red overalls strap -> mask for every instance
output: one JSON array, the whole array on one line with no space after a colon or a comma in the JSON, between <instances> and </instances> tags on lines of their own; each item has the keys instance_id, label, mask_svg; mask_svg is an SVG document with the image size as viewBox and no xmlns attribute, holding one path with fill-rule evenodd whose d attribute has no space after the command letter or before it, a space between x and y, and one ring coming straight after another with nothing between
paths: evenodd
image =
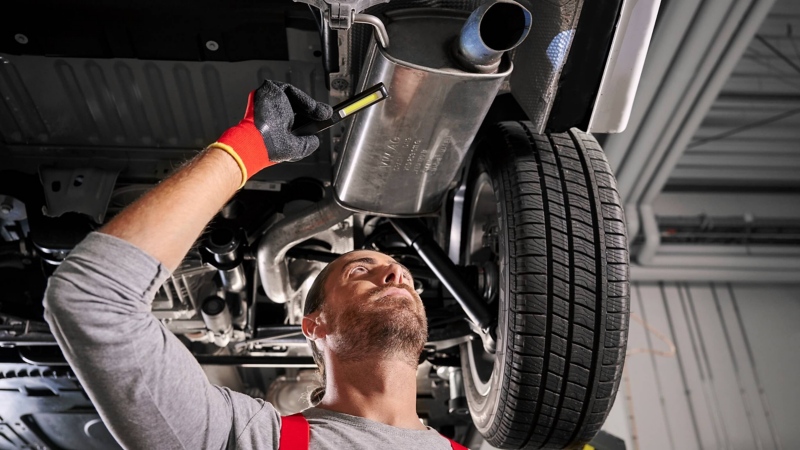
<instances>
[{"instance_id":1,"label":"red overalls strap","mask_svg":"<svg viewBox=\"0 0 800 450\"><path fill-rule=\"evenodd\" d=\"M446 438L450 441L452 449L455 450L469 450L468 448L463 446L452 440L448 438Z\"/></svg>"},{"instance_id":2,"label":"red overalls strap","mask_svg":"<svg viewBox=\"0 0 800 450\"><path fill-rule=\"evenodd\" d=\"M290 416L282 416L282 425L280 433L279 450L309 450L309 445L310 427L306 419L300 412ZM453 450L468 450L467 448L447 438L450 442Z\"/></svg>"},{"instance_id":3,"label":"red overalls strap","mask_svg":"<svg viewBox=\"0 0 800 450\"><path fill-rule=\"evenodd\" d=\"M307 421L300 412L290 416L283 416L280 433L279 450L309 450L310 427Z\"/></svg>"}]
</instances>

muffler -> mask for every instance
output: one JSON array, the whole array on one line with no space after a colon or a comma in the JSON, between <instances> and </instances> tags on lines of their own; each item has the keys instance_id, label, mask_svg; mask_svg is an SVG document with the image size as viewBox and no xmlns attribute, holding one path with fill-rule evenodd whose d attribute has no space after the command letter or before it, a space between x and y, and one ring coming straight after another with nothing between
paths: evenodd
<instances>
[{"instance_id":1,"label":"muffler","mask_svg":"<svg viewBox=\"0 0 800 450\"><path fill-rule=\"evenodd\" d=\"M391 45L384 49L374 38L367 53L359 85L359 92L382 81L390 94L387 100L355 116L346 129L341 153L334 177L335 201L349 210L395 217L427 215L438 211L447 192L451 188L470 146L504 79L511 73L513 66L506 52L520 44L530 31L531 13L514 1L501 0L484 4L469 15L460 11L436 9L407 9L387 13L386 27Z\"/></svg>"}]
</instances>

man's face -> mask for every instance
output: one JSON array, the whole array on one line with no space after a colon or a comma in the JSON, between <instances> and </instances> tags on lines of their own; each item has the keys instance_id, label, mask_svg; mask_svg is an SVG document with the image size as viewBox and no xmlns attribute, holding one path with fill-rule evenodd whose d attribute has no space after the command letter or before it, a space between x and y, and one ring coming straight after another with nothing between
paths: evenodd
<instances>
[{"instance_id":1,"label":"man's face","mask_svg":"<svg viewBox=\"0 0 800 450\"><path fill-rule=\"evenodd\" d=\"M414 288L413 280L408 270L389 256L374 251L357 251L346 254L333 262L324 287L325 299L320 316L327 326L326 345L342 360L360 360L377 357L390 357L402 359L416 367L419 355L427 339L427 325L424 307Z\"/></svg>"}]
</instances>

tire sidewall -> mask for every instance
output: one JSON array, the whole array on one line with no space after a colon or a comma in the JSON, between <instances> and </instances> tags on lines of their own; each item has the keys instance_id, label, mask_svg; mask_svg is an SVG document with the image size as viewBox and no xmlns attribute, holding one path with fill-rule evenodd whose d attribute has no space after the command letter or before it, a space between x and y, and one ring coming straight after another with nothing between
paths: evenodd
<instances>
[{"instance_id":1,"label":"tire sidewall","mask_svg":"<svg viewBox=\"0 0 800 450\"><path fill-rule=\"evenodd\" d=\"M466 199L472 199L474 188L474 181L483 172L488 174L497 204L499 243L498 268L499 282L497 299L498 311L497 336L495 360L488 393L484 397L479 391L473 380L472 367L468 354L470 343L461 344L461 357L464 386L471 416L478 431L488 440L495 430L500 419L501 401L508 394L502 388L502 381L506 376L509 302L508 296L510 292L508 267L509 269L509 245L506 196L503 184L503 176L482 148L477 153L475 159L471 165ZM464 216L463 230L469 230L470 210ZM466 241L462 232L462 255L466 250ZM475 335L474 339L481 339ZM471 201L468 207L471 209Z\"/></svg>"}]
</instances>

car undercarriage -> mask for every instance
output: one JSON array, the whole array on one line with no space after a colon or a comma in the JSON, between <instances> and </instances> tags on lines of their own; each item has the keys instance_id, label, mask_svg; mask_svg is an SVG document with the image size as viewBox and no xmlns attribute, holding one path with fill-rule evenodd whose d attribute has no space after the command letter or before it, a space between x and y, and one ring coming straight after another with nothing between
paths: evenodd
<instances>
[{"instance_id":1,"label":"car undercarriage","mask_svg":"<svg viewBox=\"0 0 800 450\"><path fill-rule=\"evenodd\" d=\"M174 3L121 2L108 7L87 2L27 4L0 44L0 333L0 416L20 419L5 435L11 444L61 448L114 448L115 442L80 389L43 319L42 296L48 279L75 246L238 121L242 99L264 79L289 82L321 101L338 103L382 81L390 98L320 134L321 149L303 161L270 167L256 175L224 206L155 297L151 313L189 348L212 381L269 401L284 415L308 407L307 393L317 382L314 362L300 327L305 297L318 273L339 255L357 249L378 250L408 267L427 313L429 337L418 368L418 412L425 422L461 442L483 439L499 448L566 448L591 441L612 406L622 372L628 315L626 228L613 175L592 132L614 132L627 119L625 107L602 110L601 86L611 83L621 2L498 2L418 0L282 3L280 2L194 3L188 11ZM477 50L471 36L486 47Z\"/></svg>"}]
</instances>

